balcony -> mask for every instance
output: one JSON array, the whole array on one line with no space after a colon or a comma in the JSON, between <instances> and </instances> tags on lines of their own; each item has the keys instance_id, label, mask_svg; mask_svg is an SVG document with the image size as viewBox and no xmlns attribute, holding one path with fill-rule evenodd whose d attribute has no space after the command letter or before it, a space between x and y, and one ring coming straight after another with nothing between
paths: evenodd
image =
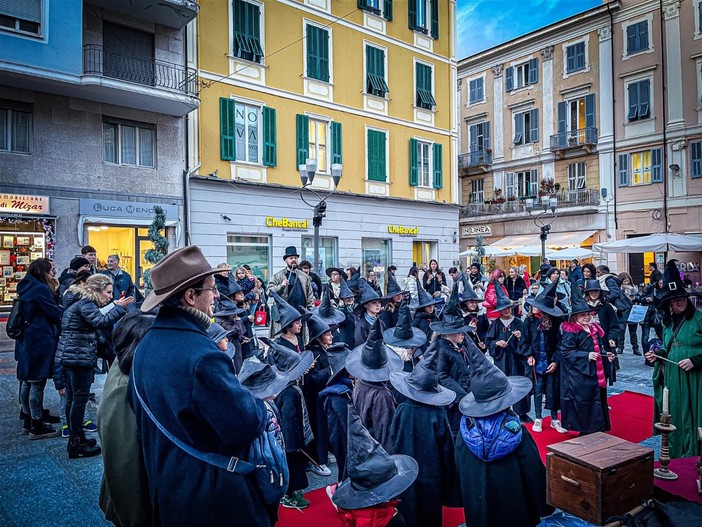
<instances>
[{"instance_id":1,"label":"balcony","mask_svg":"<svg viewBox=\"0 0 702 527\"><path fill-rule=\"evenodd\" d=\"M464 175L470 175L484 173L488 172L492 164L492 149L484 149L458 155L458 166Z\"/></svg>"},{"instance_id":2,"label":"balcony","mask_svg":"<svg viewBox=\"0 0 702 527\"><path fill-rule=\"evenodd\" d=\"M579 149L586 153L591 153L592 149L597 143L597 129L593 126L580 129L567 131L555 134L550 137L551 151L561 158L565 156L566 151Z\"/></svg>"},{"instance_id":3,"label":"balcony","mask_svg":"<svg viewBox=\"0 0 702 527\"><path fill-rule=\"evenodd\" d=\"M199 11L198 1L192 0L128 0L87 0L92 5L128 15L138 19L143 20L176 29L181 29L197 16Z\"/></svg>"},{"instance_id":4,"label":"balcony","mask_svg":"<svg viewBox=\"0 0 702 527\"><path fill-rule=\"evenodd\" d=\"M500 195L477 202L472 202L461 208L460 218L468 218L490 216L513 215L528 216L525 202L528 197L538 198L538 196L504 197ZM599 192L595 189L580 189L572 191L563 191L552 194L558 201L559 214L564 214L564 209L575 209L574 213L596 213L600 202Z\"/></svg>"}]
</instances>

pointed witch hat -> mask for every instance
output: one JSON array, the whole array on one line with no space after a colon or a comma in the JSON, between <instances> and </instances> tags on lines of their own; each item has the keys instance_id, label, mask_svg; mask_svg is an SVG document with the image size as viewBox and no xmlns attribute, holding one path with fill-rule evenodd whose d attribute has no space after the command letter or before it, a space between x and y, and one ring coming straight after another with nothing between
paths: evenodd
<instances>
[{"instance_id":1,"label":"pointed witch hat","mask_svg":"<svg viewBox=\"0 0 702 527\"><path fill-rule=\"evenodd\" d=\"M441 321L430 324L431 331L441 334L451 334L472 332L476 329L474 327L465 325L464 318L459 306L458 291L458 282L454 283L450 298L443 311L443 316Z\"/></svg>"},{"instance_id":2,"label":"pointed witch hat","mask_svg":"<svg viewBox=\"0 0 702 527\"><path fill-rule=\"evenodd\" d=\"M347 372L345 365L346 359L351 351L346 344L342 342L338 342L326 349L326 352L331 372L331 376L327 382L327 386L333 384L345 372Z\"/></svg>"},{"instance_id":3,"label":"pointed witch hat","mask_svg":"<svg viewBox=\"0 0 702 527\"><path fill-rule=\"evenodd\" d=\"M588 305L583 297L582 293L579 287L572 287L571 290L571 307L570 316L581 313L590 312L594 311L593 307Z\"/></svg>"},{"instance_id":4,"label":"pointed witch hat","mask_svg":"<svg viewBox=\"0 0 702 527\"><path fill-rule=\"evenodd\" d=\"M690 296L685 289L685 286L680 277L680 272L677 265L678 260L672 259L666 263L663 276L663 293L660 301L662 306L666 306L670 300L677 298L681 298Z\"/></svg>"},{"instance_id":5,"label":"pointed witch hat","mask_svg":"<svg viewBox=\"0 0 702 527\"><path fill-rule=\"evenodd\" d=\"M348 286L352 291L357 292L359 289L359 281L361 278L361 273L360 268L355 271L349 279L348 282Z\"/></svg>"},{"instance_id":6,"label":"pointed witch hat","mask_svg":"<svg viewBox=\"0 0 702 527\"><path fill-rule=\"evenodd\" d=\"M506 295L502 285L500 284L498 280L493 280L494 287L496 295L496 302L495 311L498 312L508 308L514 306L514 302Z\"/></svg>"},{"instance_id":7,"label":"pointed witch hat","mask_svg":"<svg viewBox=\"0 0 702 527\"><path fill-rule=\"evenodd\" d=\"M240 316L248 312L244 308L240 307L235 303L226 297L220 297L217 310L212 316L215 318L228 318L235 315Z\"/></svg>"},{"instance_id":8,"label":"pointed witch hat","mask_svg":"<svg viewBox=\"0 0 702 527\"><path fill-rule=\"evenodd\" d=\"M237 376L240 383L257 398L264 399L275 396L285 389L288 383L292 380L289 375L281 373L275 366L268 363L264 363L252 358L244 360L241 370Z\"/></svg>"},{"instance_id":9,"label":"pointed witch hat","mask_svg":"<svg viewBox=\"0 0 702 527\"><path fill-rule=\"evenodd\" d=\"M389 455L364 427L358 414L350 407L348 413L348 449L347 464L349 477L340 483L331 499L337 507L349 510L365 508L381 504L396 497L406 490L416 479L419 469L417 462L412 457L405 455Z\"/></svg>"},{"instance_id":10,"label":"pointed witch hat","mask_svg":"<svg viewBox=\"0 0 702 527\"><path fill-rule=\"evenodd\" d=\"M341 285L339 295L338 295L340 299L350 298L355 296L353 292L344 277L342 276L340 281Z\"/></svg>"},{"instance_id":11,"label":"pointed witch hat","mask_svg":"<svg viewBox=\"0 0 702 527\"><path fill-rule=\"evenodd\" d=\"M403 369L403 361L395 352L387 348L383 342L383 336L379 317L371 327L368 337L365 343L355 348L348 356L346 362L346 368L355 378L371 382L388 381L390 371L399 371Z\"/></svg>"},{"instance_id":12,"label":"pointed witch hat","mask_svg":"<svg viewBox=\"0 0 702 527\"><path fill-rule=\"evenodd\" d=\"M476 293L470 280L464 273L461 278L461 282L463 283L463 290L461 302L465 302L469 300L481 301L485 300Z\"/></svg>"},{"instance_id":13,"label":"pointed witch hat","mask_svg":"<svg viewBox=\"0 0 702 527\"><path fill-rule=\"evenodd\" d=\"M278 323L280 324L280 330L275 334L279 334L282 332L291 324L297 320L302 320L303 322L310 318L311 314L310 312L302 314L282 298L275 292L271 291L271 295L276 302L279 315Z\"/></svg>"},{"instance_id":14,"label":"pointed witch hat","mask_svg":"<svg viewBox=\"0 0 702 527\"><path fill-rule=\"evenodd\" d=\"M273 365L292 381L296 380L303 375L312 364L314 360L314 356L312 352L307 350L298 353L265 337L261 337L258 339L269 346L268 354L267 358L269 363Z\"/></svg>"},{"instance_id":15,"label":"pointed witch hat","mask_svg":"<svg viewBox=\"0 0 702 527\"><path fill-rule=\"evenodd\" d=\"M336 267L330 267L326 268L325 273L330 279L331 277L331 272L336 271L340 276L342 279L345 275L345 271L340 268Z\"/></svg>"},{"instance_id":16,"label":"pointed witch hat","mask_svg":"<svg viewBox=\"0 0 702 527\"><path fill-rule=\"evenodd\" d=\"M442 298L435 298L430 295L420 284L417 288L418 296L418 304L416 309L419 309L442 302Z\"/></svg>"},{"instance_id":17,"label":"pointed witch hat","mask_svg":"<svg viewBox=\"0 0 702 527\"><path fill-rule=\"evenodd\" d=\"M398 309L398 318L396 326L388 329L383 332L383 339L385 343L391 346L406 348L417 348L422 346L426 343L427 337L426 333L418 328L412 326L412 319L408 301L404 298Z\"/></svg>"},{"instance_id":18,"label":"pointed witch hat","mask_svg":"<svg viewBox=\"0 0 702 527\"><path fill-rule=\"evenodd\" d=\"M438 376L436 369L436 362L438 354L438 345L434 342L425 353L423 357L411 372L390 372L390 381L394 388L404 396L421 403L436 406L445 406L452 403L456 398L456 392L439 385Z\"/></svg>"},{"instance_id":19,"label":"pointed witch hat","mask_svg":"<svg viewBox=\"0 0 702 527\"><path fill-rule=\"evenodd\" d=\"M532 381L522 376L512 376L508 377L498 368L492 364L470 339L466 339L463 344L467 347L471 376L471 391L459 402L459 409L463 415L470 417L486 417L497 413L508 408L528 395L532 388Z\"/></svg>"},{"instance_id":20,"label":"pointed witch hat","mask_svg":"<svg viewBox=\"0 0 702 527\"><path fill-rule=\"evenodd\" d=\"M314 308L312 311L317 317L330 326L339 324L345 320L345 314L340 310L336 308L332 305L331 298L332 294L331 290L331 286L328 282L325 287L321 303L318 307Z\"/></svg>"},{"instance_id":21,"label":"pointed witch hat","mask_svg":"<svg viewBox=\"0 0 702 527\"><path fill-rule=\"evenodd\" d=\"M360 296L359 296L357 305L354 309L354 313L358 316L363 312L365 304L375 300L380 300L380 297L374 289L370 285L367 281L363 279L359 279L358 283Z\"/></svg>"},{"instance_id":22,"label":"pointed witch hat","mask_svg":"<svg viewBox=\"0 0 702 527\"><path fill-rule=\"evenodd\" d=\"M310 344L317 338L321 336L325 333L332 330L330 326L313 312L307 310L303 307L303 313L310 315L306 322L308 331L308 340Z\"/></svg>"},{"instance_id":23,"label":"pointed witch hat","mask_svg":"<svg viewBox=\"0 0 702 527\"><path fill-rule=\"evenodd\" d=\"M386 295L382 297L382 300L389 301L393 297L397 295L401 295L403 292L392 273L388 273L388 280L387 284Z\"/></svg>"},{"instance_id":24,"label":"pointed witch hat","mask_svg":"<svg viewBox=\"0 0 702 527\"><path fill-rule=\"evenodd\" d=\"M547 314L556 317L561 317L566 314L557 306L558 300L556 292L558 284L557 280L546 286L542 292L535 298L531 298L527 299L526 303L533 307L534 307Z\"/></svg>"}]
</instances>

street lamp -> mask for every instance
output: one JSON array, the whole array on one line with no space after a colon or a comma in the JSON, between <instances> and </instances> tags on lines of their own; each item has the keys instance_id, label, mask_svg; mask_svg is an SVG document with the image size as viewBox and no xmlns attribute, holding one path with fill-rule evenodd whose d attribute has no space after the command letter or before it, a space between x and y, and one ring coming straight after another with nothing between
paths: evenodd
<instances>
[{"instance_id":1,"label":"street lamp","mask_svg":"<svg viewBox=\"0 0 702 527\"><path fill-rule=\"evenodd\" d=\"M557 198L544 195L541 198L539 206L539 199L529 198L525 201L527 212L531 214L534 210L539 213L533 219L536 226L540 227L541 253L541 263L543 263L546 257L546 241L552 224L557 218L556 210L558 205ZM554 216L547 221L543 217L551 213ZM544 210L539 212L540 207Z\"/></svg>"},{"instance_id":2,"label":"street lamp","mask_svg":"<svg viewBox=\"0 0 702 527\"><path fill-rule=\"evenodd\" d=\"M313 209L314 247L313 268L317 274L321 274L321 261L319 255L319 230L323 219L326 215L327 206L326 199L335 192L342 177L342 164L336 163L331 164L331 171L334 188L328 192L324 196L310 187L312 185L317 169L317 160L308 158L305 164L300 164L298 168L302 185L300 192L300 198L306 205ZM306 190L314 194L318 200L316 204L308 202L305 198L303 192Z\"/></svg>"}]
</instances>

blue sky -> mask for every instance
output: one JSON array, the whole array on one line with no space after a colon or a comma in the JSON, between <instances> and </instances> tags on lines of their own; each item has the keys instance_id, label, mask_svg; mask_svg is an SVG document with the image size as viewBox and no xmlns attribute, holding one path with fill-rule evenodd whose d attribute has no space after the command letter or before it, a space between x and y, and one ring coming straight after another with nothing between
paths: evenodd
<instances>
[{"instance_id":1,"label":"blue sky","mask_svg":"<svg viewBox=\"0 0 702 527\"><path fill-rule=\"evenodd\" d=\"M601 4L603 0L457 0L457 28L458 32L457 49L457 59L461 59L555 22L584 11Z\"/></svg>"}]
</instances>

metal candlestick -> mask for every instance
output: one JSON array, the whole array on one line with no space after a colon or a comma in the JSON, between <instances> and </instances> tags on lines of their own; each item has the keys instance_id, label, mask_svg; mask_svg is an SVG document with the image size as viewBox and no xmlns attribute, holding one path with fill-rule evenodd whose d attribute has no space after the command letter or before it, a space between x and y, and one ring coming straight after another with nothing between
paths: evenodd
<instances>
[{"instance_id":1,"label":"metal candlestick","mask_svg":"<svg viewBox=\"0 0 702 527\"><path fill-rule=\"evenodd\" d=\"M669 451L669 435L677 429L674 425L670 424L670 413L665 413L660 416L661 421L655 424L655 428L661 432L661 451L659 457L659 467L654 470L654 477L667 480L676 480L679 476L668 468L670 462Z\"/></svg>"}]
</instances>

